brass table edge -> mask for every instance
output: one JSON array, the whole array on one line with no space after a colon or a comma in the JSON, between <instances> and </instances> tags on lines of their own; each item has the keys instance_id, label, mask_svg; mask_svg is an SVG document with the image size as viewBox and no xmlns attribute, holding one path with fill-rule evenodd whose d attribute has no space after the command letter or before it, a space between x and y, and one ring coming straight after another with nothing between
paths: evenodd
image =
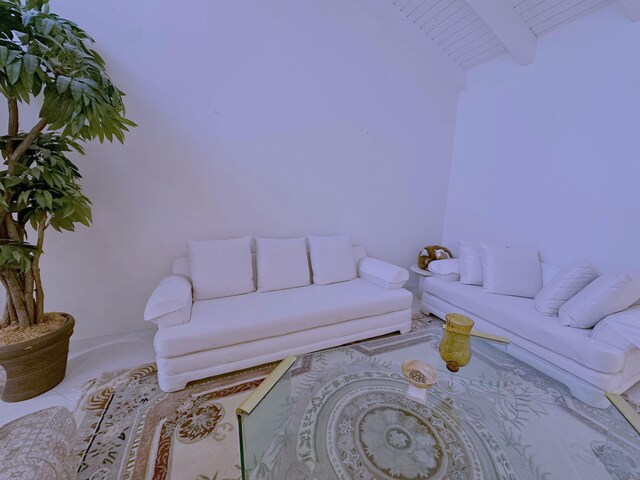
<instances>
[{"instance_id":1,"label":"brass table edge","mask_svg":"<svg viewBox=\"0 0 640 480\"><path fill-rule=\"evenodd\" d=\"M508 337L497 335L479 331L472 328L470 335L481 338L498 342L507 344L511 343ZM443 324L443 329L446 329L446 324Z\"/></svg>"},{"instance_id":2,"label":"brass table edge","mask_svg":"<svg viewBox=\"0 0 640 480\"><path fill-rule=\"evenodd\" d=\"M279 363L276 367L249 396L241 404L236 410L237 415L250 414L253 410L262 400L278 381L287 371L296 360L296 356L288 356Z\"/></svg>"},{"instance_id":3,"label":"brass table edge","mask_svg":"<svg viewBox=\"0 0 640 480\"><path fill-rule=\"evenodd\" d=\"M609 392L605 392L605 395L609 400L633 427L640 435L640 416L626 400L620 395Z\"/></svg>"}]
</instances>

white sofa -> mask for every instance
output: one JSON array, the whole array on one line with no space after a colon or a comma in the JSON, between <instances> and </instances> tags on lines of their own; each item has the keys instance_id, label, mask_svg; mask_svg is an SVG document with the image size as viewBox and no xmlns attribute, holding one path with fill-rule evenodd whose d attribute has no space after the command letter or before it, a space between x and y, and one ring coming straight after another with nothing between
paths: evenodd
<instances>
[{"instance_id":1,"label":"white sofa","mask_svg":"<svg viewBox=\"0 0 640 480\"><path fill-rule=\"evenodd\" d=\"M178 258L173 262L172 275L162 280L149 299L145 311L145 320L154 322L159 328L154 340L160 388L166 392L182 390L188 382L279 360L288 355L298 355L396 331L403 333L410 331L412 295L402 287L408 279L408 272L404 269L366 256L363 247L353 247L354 260L357 264L358 279L327 285L314 285L267 292L256 292L208 300L193 301L188 258Z\"/></svg>"},{"instance_id":2,"label":"white sofa","mask_svg":"<svg viewBox=\"0 0 640 480\"><path fill-rule=\"evenodd\" d=\"M590 337L591 329L574 328L560 325L557 318L541 314L534 307L534 299L488 293L479 286L446 281L434 277L425 279L421 303L421 311L426 314L432 313L442 319L448 312L457 312L467 315L475 321L475 329L508 337L511 341L506 351L566 385L575 397L591 405L605 407L609 404L602 392L622 393L640 380L640 349L626 342L624 338L613 339L608 343ZM548 279L558 270L548 265L543 265L543 275Z\"/></svg>"}]
</instances>

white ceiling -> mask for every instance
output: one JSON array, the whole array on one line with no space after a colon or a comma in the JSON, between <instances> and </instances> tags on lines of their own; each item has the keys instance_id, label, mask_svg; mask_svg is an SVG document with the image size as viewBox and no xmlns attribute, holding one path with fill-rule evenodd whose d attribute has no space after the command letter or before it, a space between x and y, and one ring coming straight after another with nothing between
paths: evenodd
<instances>
[{"instance_id":1,"label":"white ceiling","mask_svg":"<svg viewBox=\"0 0 640 480\"><path fill-rule=\"evenodd\" d=\"M616 0L386 0L404 16L406 24L424 35L424 40L439 49L445 56L462 70L471 69L501 55L511 52L522 63L531 63L535 50L535 38L563 25L581 16L592 12L614 2ZM624 3L636 0L623 0Z\"/></svg>"}]
</instances>

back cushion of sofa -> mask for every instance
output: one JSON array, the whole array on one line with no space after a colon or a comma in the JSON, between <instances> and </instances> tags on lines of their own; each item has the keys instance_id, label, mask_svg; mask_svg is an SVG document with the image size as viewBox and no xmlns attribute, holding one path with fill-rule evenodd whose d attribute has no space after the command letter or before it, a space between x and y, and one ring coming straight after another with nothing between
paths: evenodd
<instances>
[{"instance_id":1,"label":"back cushion of sofa","mask_svg":"<svg viewBox=\"0 0 640 480\"><path fill-rule=\"evenodd\" d=\"M542 276L538 250L528 248L506 247L490 245L481 243L479 248L482 261L482 268L484 281L483 288L492 293L533 298L542 289Z\"/></svg>"},{"instance_id":2,"label":"back cushion of sofa","mask_svg":"<svg viewBox=\"0 0 640 480\"><path fill-rule=\"evenodd\" d=\"M534 306L539 312L549 316L558 316L558 311L561 306L590 283L598 277L598 273L594 266L587 260L576 260L563 268L537 294L534 300Z\"/></svg>"},{"instance_id":3,"label":"back cushion of sofa","mask_svg":"<svg viewBox=\"0 0 640 480\"><path fill-rule=\"evenodd\" d=\"M475 285L483 285L483 277L482 264L479 249L477 243L464 240L459 240L459 260L460 282L464 284Z\"/></svg>"},{"instance_id":4,"label":"back cushion of sofa","mask_svg":"<svg viewBox=\"0 0 640 480\"><path fill-rule=\"evenodd\" d=\"M603 318L626 309L635 303L640 297L640 273L612 272L601 275L594 280L560 307L559 312L560 325L581 328L592 328Z\"/></svg>"},{"instance_id":5,"label":"back cushion of sofa","mask_svg":"<svg viewBox=\"0 0 640 480\"><path fill-rule=\"evenodd\" d=\"M189 269L193 286L195 300L205 300L247 293L255 291L253 272L251 248L251 236L233 239L200 241L189 241Z\"/></svg>"},{"instance_id":6,"label":"back cushion of sofa","mask_svg":"<svg viewBox=\"0 0 640 480\"><path fill-rule=\"evenodd\" d=\"M627 309L608 316L597 324L590 333L591 337L617 347L625 351L633 347L640 348L640 305L633 305Z\"/></svg>"},{"instance_id":7,"label":"back cushion of sofa","mask_svg":"<svg viewBox=\"0 0 640 480\"><path fill-rule=\"evenodd\" d=\"M350 238L346 235L338 235L334 236L308 236L310 257L312 267L314 284L324 285L346 281L356 278L357 273L356 268L356 261Z\"/></svg>"},{"instance_id":8,"label":"back cushion of sofa","mask_svg":"<svg viewBox=\"0 0 640 480\"><path fill-rule=\"evenodd\" d=\"M282 239L258 238L256 240L256 255L258 286L258 292L264 292L310 285L310 273L305 238Z\"/></svg>"}]
</instances>

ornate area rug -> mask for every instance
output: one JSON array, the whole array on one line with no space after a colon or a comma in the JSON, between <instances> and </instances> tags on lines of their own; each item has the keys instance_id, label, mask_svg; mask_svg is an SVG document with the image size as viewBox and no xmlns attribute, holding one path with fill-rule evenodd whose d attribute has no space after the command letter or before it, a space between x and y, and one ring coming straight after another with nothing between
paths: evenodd
<instances>
[{"instance_id":1,"label":"ornate area rug","mask_svg":"<svg viewBox=\"0 0 640 480\"><path fill-rule=\"evenodd\" d=\"M75 449L78 453L78 479L105 480L125 479L182 480L235 480L240 478L239 444L235 411L240 404L273 368L275 364L247 370L192 383L183 392L165 393L158 388L156 364L147 364L134 369L107 373L90 383L75 415L79 428ZM436 319L417 314L413 318L413 330L423 329Z\"/></svg>"},{"instance_id":2,"label":"ornate area rug","mask_svg":"<svg viewBox=\"0 0 640 480\"><path fill-rule=\"evenodd\" d=\"M606 409L595 408L572 397L565 386L509 355L489 342L474 342L472 362L456 378L458 387L452 395L446 388L447 377L429 392L425 406L405 398L407 384L401 374L401 363L408 358L420 358L433 364L441 360L437 350L442 334L441 324L431 324L412 334L375 340L299 358L284 381L290 388L274 389L266 404L270 406L253 420L252 435L257 436L258 428L279 432L262 457L264 443L250 437L247 441L261 461L247 460L252 472L251 480L540 480L563 479L623 480L640 479L640 436L612 405Z\"/></svg>"}]
</instances>

